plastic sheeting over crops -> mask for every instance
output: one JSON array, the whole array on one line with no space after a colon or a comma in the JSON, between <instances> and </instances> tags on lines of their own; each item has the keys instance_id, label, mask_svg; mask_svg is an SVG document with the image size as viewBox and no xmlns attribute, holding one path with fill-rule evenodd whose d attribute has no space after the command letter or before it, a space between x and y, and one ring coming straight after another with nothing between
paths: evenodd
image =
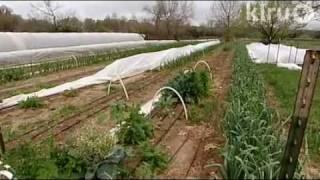
<instances>
[{"instance_id":1,"label":"plastic sheeting over crops","mask_svg":"<svg viewBox=\"0 0 320 180\"><path fill-rule=\"evenodd\" d=\"M262 43L252 43L248 45L247 46L248 52L253 62L258 63L268 63L277 64L278 67L282 67L287 68L293 70L299 70L302 68L296 64L303 64L304 58L306 51L306 49L298 49L295 47L291 46L281 45L275 44L265 45Z\"/></svg>"},{"instance_id":2,"label":"plastic sheeting over crops","mask_svg":"<svg viewBox=\"0 0 320 180\"><path fill-rule=\"evenodd\" d=\"M148 53L144 53L120 59L109 65L100 71L93 75L60 85L52 88L39 90L41 91L28 94L23 94L4 99L2 103L0 103L0 109L2 108L9 107L15 105L20 101L25 100L29 97L35 96L39 97L43 97L52 95L60 93L66 90L69 90L81 88L87 86L104 83L110 81L115 81L120 78L125 78L140 74L148 70L151 70L182 57L187 56L195 52L220 43L217 39L214 41L206 42L195 45L188 45L183 47L177 48L173 48L166 50L155 52Z\"/></svg>"},{"instance_id":3,"label":"plastic sheeting over crops","mask_svg":"<svg viewBox=\"0 0 320 180\"><path fill-rule=\"evenodd\" d=\"M144 40L143 36L139 34L133 33L15 33L5 32L0 34L0 38L1 42L0 47L0 52L5 52L22 50L35 49L49 48L64 47L85 45L96 44L101 44L118 42L131 41L140 41Z\"/></svg>"},{"instance_id":4,"label":"plastic sheeting over crops","mask_svg":"<svg viewBox=\"0 0 320 180\"><path fill-rule=\"evenodd\" d=\"M88 55L108 51L112 51L120 49L122 50L126 49L135 48L151 45L163 44L177 42L173 40L149 41L142 41L136 41L116 42L104 44L83 45L77 46L65 47L49 48L39 49L25 50L6 52L0 52L0 65L15 65L24 64L37 63L50 60L62 60L65 58L69 58L72 56Z\"/></svg>"}]
</instances>

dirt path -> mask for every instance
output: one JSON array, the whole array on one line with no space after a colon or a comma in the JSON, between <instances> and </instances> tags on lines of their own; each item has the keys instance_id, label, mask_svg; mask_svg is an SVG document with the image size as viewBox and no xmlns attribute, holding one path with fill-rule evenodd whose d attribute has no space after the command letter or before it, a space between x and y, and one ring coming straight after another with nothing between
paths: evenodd
<instances>
[{"instance_id":1,"label":"dirt path","mask_svg":"<svg viewBox=\"0 0 320 180\"><path fill-rule=\"evenodd\" d=\"M218 168L205 168L210 163L223 163L223 159L221 156L220 150L224 145L225 142L221 128L221 122L223 118L225 100L231 80L232 66L232 62L231 64L232 57L231 53L222 52L217 56L210 56L204 59L207 61L213 70L214 74L214 96L217 100L217 108L213 117L208 117L209 119L208 123L195 124L191 124L183 119L176 122L160 144L163 146L171 157L169 167L158 177L165 178L188 178L195 177L200 178L217 177Z\"/></svg>"}]
</instances>

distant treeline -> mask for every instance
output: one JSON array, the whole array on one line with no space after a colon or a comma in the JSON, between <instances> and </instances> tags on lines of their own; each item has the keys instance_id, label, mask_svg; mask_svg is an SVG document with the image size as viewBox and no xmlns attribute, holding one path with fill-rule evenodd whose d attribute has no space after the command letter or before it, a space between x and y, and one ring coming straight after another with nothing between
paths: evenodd
<instances>
[{"instance_id":1,"label":"distant treeline","mask_svg":"<svg viewBox=\"0 0 320 180\"><path fill-rule=\"evenodd\" d=\"M103 20L88 18L81 20L74 15L61 15L55 12L58 8L58 6L54 6L51 1L44 1L43 6L34 6L34 10L39 12L41 14L27 18L24 18L20 15L14 13L12 9L4 5L0 6L0 31L5 32L124 32L145 34L147 39L185 39L200 38L221 37L226 35L226 27L224 27L222 23L217 22L213 23L209 21L205 24L198 26L192 26L190 22L192 14L187 14L192 11L192 3L177 1L169 2L172 4L166 4L161 1L157 1L155 5L144 9L147 13L151 14L151 18L138 19L133 15L131 18L121 17L114 13L110 16L106 16ZM261 32L257 29L250 27L240 18L235 22L239 22L237 25L232 27L232 36L236 37L257 38L261 38ZM289 38L294 38L298 37L307 38L320 38L320 32L301 30L296 30L286 36ZM175 9L181 9L178 13ZM171 12L168 10L174 10Z\"/></svg>"},{"instance_id":2,"label":"distant treeline","mask_svg":"<svg viewBox=\"0 0 320 180\"><path fill-rule=\"evenodd\" d=\"M117 14L112 14L112 16L108 16L101 20L96 20L91 18L87 18L82 20L74 16L68 16L57 19L54 24L50 19L26 18L14 13L12 9L8 7L4 6L0 6L0 31L5 32L119 32L138 33L145 34L147 39L162 39L193 38L206 37L219 36L220 34L215 31L211 28L204 26L192 26L188 24L184 24L184 25L178 28L183 31L179 31L179 35L168 34L164 22L161 22L160 26L156 29L155 25L151 21L147 19L141 20L137 20L134 16L129 19L125 17L118 17Z\"/></svg>"}]
</instances>

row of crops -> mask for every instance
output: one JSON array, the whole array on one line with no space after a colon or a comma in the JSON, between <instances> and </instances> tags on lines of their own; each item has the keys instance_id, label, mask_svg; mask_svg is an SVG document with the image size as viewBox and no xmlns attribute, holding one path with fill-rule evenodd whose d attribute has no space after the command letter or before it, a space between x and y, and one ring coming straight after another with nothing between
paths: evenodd
<instances>
[{"instance_id":1,"label":"row of crops","mask_svg":"<svg viewBox=\"0 0 320 180\"><path fill-rule=\"evenodd\" d=\"M50 138L41 144L29 143L23 144L9 151L3 156L6 163L10 164L15 172L17 177L22 178L81 178L92 179L99 178L106 179L112 177L122 178L137 177L152 177L166 167L168 163L168 155L164 153L149 142L154 136L154 127L151 119L139 113L139 106L135 105L130 105L118 102L112 106L109 118L117 124L119 129L114 136L107 131L103 133L98 133L90 126L81 128L82 134L75 139L62 145L57 144ZM200 71L198 72L180 73L167 84L177 89L182 95L185 102L192 104L196 104L200 98L207 96L211 83L207 72ZM177 69L184 70L183 66L193 61L197 60L204 54L215 49L218 46L211 46L203 51L194 53L189 56L183 57L166 65L166 69L172 70ZM165 102L177 103L177 99L176 95L166 91L157 107L159 107ZM135 157L138 157L139 166L135 168L134 174L124 159L133 160L137 161Z\"/></svg>"},{"instance_id":2,"label":"row of crops","mask_svg":"<svg viewBox=\"0 0 320 180\"><path fill-rule=\"evenodd\" d=\"M267 106L265 90L262 78L255 68L255 66L250 60L244 44L239 43L235 47L235 57L233 69L233 83L230 91L229 104L224 121L224 131L226 135L227 141L224 151L224 164L222 170L224 178L239 179L258 179L262 178L271 179L277 177L280 169L280 163L282 152L283 142L281 142L279 133L275 130L274 126L276 122L275 112Z\"/></svg>"},{"instance_id":3,"label":"row of crops","mask_svg":"<svg viewBox=\"0 0 320 180\"><path fill-rule=\"evenodd\" d=\"M126 57L142 53L153 52L171 48L184 46L188 44L194 44L197 42L177 42L179 43L174 43L162 45L151 45L147 47L131 49L127 50L114 50L107 53L98 54L86 56L75 57L65 60L56 61L44 62L37 64L32 65L15 67L15 68L0 69L0 84L4 84L4 83L26 79L28 79L32 77L65 70L91 65L105 63L109 63L117 59Z\"/></svg>"}]
</instances>

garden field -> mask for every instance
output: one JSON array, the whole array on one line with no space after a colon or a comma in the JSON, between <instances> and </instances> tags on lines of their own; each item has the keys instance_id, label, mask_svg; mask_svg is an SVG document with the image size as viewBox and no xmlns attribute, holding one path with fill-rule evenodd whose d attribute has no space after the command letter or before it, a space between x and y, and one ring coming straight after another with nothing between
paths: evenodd
<instances>
[{"instance_id":1,"label":"garden field","mask_svg":"<svg viewBox=\"0 0 320 180\"><path fill-rule=\"evenodd\" d=\"M11 165L10 170L19 178L75 178L79 179L134 178L198 178L255 179L264 178L269 179L278 177L289 125L289 118L294 105L300 72L280 68L275 65L255 64L251 61L244 40L231 43L222 43L183 55L156 68L139 73L119 81L99 83L84 87L68 90L45 97L29 97L15 105L1 109L0 124L6 150L2 155L3 163ZM162 45L136 49L105 55L79 58L76 66L72 60L52 62L34 67L30 72L30 67L21 67L14 71L3 70L0 92L0 98L4 99L15 95L37 91L44 88L49 89L61 84L85 77L113 64L119 59L149 52L161 53L172 48L181 49L191 42L181 42L168 45ZM307 136L295 177L319 177L319 165L320 137L318 132L320 125L320 96L318 84L307 131ZM170 87L177 91L164 89L159 96L155 95L161 87ZM154 106L147 106L151 102Z\"/></svg>"},{"instance_id":2,"label":"garden field","mask_svg":"<svg viewBox=\"0 0 320 180\"><path fill-rule=\"evenodd\" d=\"M262 73L265 81L270 91L270 95L273 102L274 107L279 111L281 120L285 123L287 123L288 118L291 117L294 106L298 85L300 75L300 71L292 71L285 69L275 67L275 65L257 65L258 70ZM320 161L319 151L320 153L320 135L319 131L320 123L320 89L319 85L320 83L320 79L318 79L318 85L315 91L315 93L306 134L307 138L307 146L309 149L310 157L315 163Z\"/></svg>"}]
</instances>

